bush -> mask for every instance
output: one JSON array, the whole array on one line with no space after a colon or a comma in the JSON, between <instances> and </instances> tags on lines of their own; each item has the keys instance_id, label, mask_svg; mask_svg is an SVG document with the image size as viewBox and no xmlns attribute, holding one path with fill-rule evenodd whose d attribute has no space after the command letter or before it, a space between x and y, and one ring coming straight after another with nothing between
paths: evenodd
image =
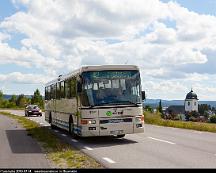
<instances>
[{"instance_id":1,"label":"bush","mask_svg":"<svg viewBox=\"0 0 216 173\"><path fill-rule=\"evenodd\" d=\"M144 112L144 115L145 123L149 124L153 124L163 126L173 127L178 128L190 129L204 131L215 132L216 134L216 124L213 124L202 122L198 122L186 121L188 122L182 121L178 121L168 120L162 119L160 114L152 114L148 112ZM191 120L196 121L197 121L195 117L191 117ZM215 123L216 123L216 114L214 117Z\"/></svg>"},{"instance_id":2,"label":"bush","mask_svg":"<svg viewBox=\"0 0 216 173\"><path fill-rule=\"evenodd\" d=\"M214 115L210 117L210 122L212 123L216 123L216 115Z\"/></svg>"}]
</instances>

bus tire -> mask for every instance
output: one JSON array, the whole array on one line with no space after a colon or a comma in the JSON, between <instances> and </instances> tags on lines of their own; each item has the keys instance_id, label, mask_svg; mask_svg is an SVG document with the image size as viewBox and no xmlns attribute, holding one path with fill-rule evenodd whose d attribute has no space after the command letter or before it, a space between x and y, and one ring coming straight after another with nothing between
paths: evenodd
<instances>
[{"instance_id":1,"label":"bus tire","mask_svg":"<svg viewBox=\"0 0 216 173\"><path fill-rule=\"evenodd\" d=\"M49 122L52 129L55 129L55 127L52 123L52 113L50 111L49 118Z\"/></svg>"},{"instance_id":2,"label":"bus tire","mask_svg":"<svg viewBox=\"0 0 216 173\"><path fill-rule=\"evenodd\" d=\"M74 128L72 115L70 115L69 120L69 133L73 138L77 138L78 137L77 134L74 133Z\"/></svg>"},{"instance_id":3,"label":"bus tire","mask_svg":"<svg viewBox=\"0 0 216 173\"><path fill-rule=\"evenodd\" d=\"M121 134L123 135L117 135L116 138L121 138L125 137L125 134Z\"/></svg>"}]
</instances>

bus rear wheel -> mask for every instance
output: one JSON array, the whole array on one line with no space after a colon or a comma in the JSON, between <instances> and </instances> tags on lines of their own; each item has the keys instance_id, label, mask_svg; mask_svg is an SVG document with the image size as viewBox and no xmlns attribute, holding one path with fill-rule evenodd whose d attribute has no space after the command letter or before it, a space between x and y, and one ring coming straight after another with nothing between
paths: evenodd
<instances>
[{"instance_id":1,"label":"bus rear wheel","mask_svg":"<svg viewBox=\"0 0 216 173\"><path fill-rule=\"evenodd\" d=\"M51 111L49 117L49 122L52 129L53 129L57 128L52 124L52 116Z\"/></svg>"},{"instance_id":2,"label":"bus rear wheel","mask_svg":"<svg viewBox=\"0 0 216 173\"><path fill-rule=\"evenodd\" d=\"M70 116L69 121L69 133L73 138L77 138L78 137L77 134L74 133L74 127L73 120L72 116Z\"/></svg>"}]
</instances>

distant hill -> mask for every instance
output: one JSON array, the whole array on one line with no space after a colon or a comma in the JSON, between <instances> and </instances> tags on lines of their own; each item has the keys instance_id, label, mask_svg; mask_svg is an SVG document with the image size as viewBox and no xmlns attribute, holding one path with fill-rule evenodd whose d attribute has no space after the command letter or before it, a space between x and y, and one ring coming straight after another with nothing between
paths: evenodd
<instances>
[{"instance_id":1,"label":"distant hill","mask_svg":"<svg viewBox=\"0 0 216 173\"><path fill-rule=\"evenodd\" d=\"M161 100L163 108L164 107L168 107L172 105L184 105L184 100ZM144 105L148 105L154 108L158 107L160 99L147 99L144 101ZM210 107L216 107L216 101L199 101L199 104L207 104L212 106Z\"/></svg>"},{"instance_id":2,"label":"distant hill","mask_svg":"<svg viewBox=\"0 0 216 173\"><path fill-rule=\"evenodd\" d=\"M9 100L12 96L13 95L3 95L4 99ZM25 97L30 98L32 98L32 95L25 95ZM19 96L17 95L16 95L17 97Z\"/></svg>"}]
</instances>

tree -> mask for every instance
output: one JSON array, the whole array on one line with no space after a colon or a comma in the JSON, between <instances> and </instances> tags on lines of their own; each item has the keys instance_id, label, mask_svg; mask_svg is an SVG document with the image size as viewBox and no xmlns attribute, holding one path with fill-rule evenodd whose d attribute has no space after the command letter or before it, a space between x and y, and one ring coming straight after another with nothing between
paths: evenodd
<instances>
[{"instance_id":1,"label":"tree","mask_svg":"<svg viewBox=\"0 0 216 173\"><path fill-rule=\"evenodd\" d=\"M160 99L158 110L160 113L164 113L162 111L162 104Z\"/></svg>"},{"instance_id":2,"label":"tree","mask_svg":"<svg viewBox=\"0 0 216 173\"><path fill-rule=\"evenodd\" d=\"M31 104L36 104L40 106L42 109L43 107L43 98L41 94L40 93L39 89L35 89L37 90L34 92L34 94L31 99Z\"/></svg>"},{"instance_id":3,"label":"tree","mask_svg":"<svg viewBox=\"0 0 216 173\"><path fill-rule=\"evenodd\" d=\"M210 106L210 105L205 104L202 104L198 105L198 112L202 115L204 115L204 112L209 110Z\"/></svg>"},{"instance_id":4,"label":"tree","mask_svg":"<svg viewBox=\"0 0 216 173\"><path fill-rule=\"evenodd\" d=\"M212 107L211 111L212 110L214 113L216 111L215 107Z\"/></svg>"},{"instance_id":5,"label":"tree","mask_svg":"<svg viewBox=\"0 0 216 173\"><path fill-rule=\"evenodd\" d=\"M16 103L17 99L16 95L12 95L12 96L9 100L7 107L10 108L15 108L16 107Z\"/></svg>"},{"instance_id":6,"label":"tree","mask_svg":"<svg viewBox=\"0 0 216 173\"><path fill-rule=\"evenodd\" d=\"M9 102L14 103L16 103L17 98L16 95L12 95L10 99L9 98Z\"/></svg>"},{"instance_id":7,"label":"tree","mask_svg":"<svg viewBox=\"0 0 216 173\"><path fill-rule=\"evenodd\" d=\"M153 113L153 108L151 106L147 105L145 107L146 112L147 111Z\"/></svg>"},{"instance_id":8,"label":"tree","mask_svg":"<svg viewBox=\"0 0 216 173\"><path fill-rule=\"evenodd\" d=\"M0 89L0 100L3 100L3 93Z\"/></svg>"},{"instance_id":9,"label":"tree","mask_svg":"<svg viewBox=\"0 0 216 173\"><path fill-rule=\"evenodd\" d=\"M26 105L27 103L28 105L28 99L23 95L25 94L20 94L22 95L19 95L16 101L16 105L19 107L25 107Z\"/></svg>"},{"instance_id":10,"label":"tree","mask_svg":"<svg viewBox=\"0 0 216 173\"><path fill-rule=\"evenodd\" d=\"M3 106L4 97L3 99L3 93L0 89L0 107L4 107Z\"/></svg>"}]
</instances>

